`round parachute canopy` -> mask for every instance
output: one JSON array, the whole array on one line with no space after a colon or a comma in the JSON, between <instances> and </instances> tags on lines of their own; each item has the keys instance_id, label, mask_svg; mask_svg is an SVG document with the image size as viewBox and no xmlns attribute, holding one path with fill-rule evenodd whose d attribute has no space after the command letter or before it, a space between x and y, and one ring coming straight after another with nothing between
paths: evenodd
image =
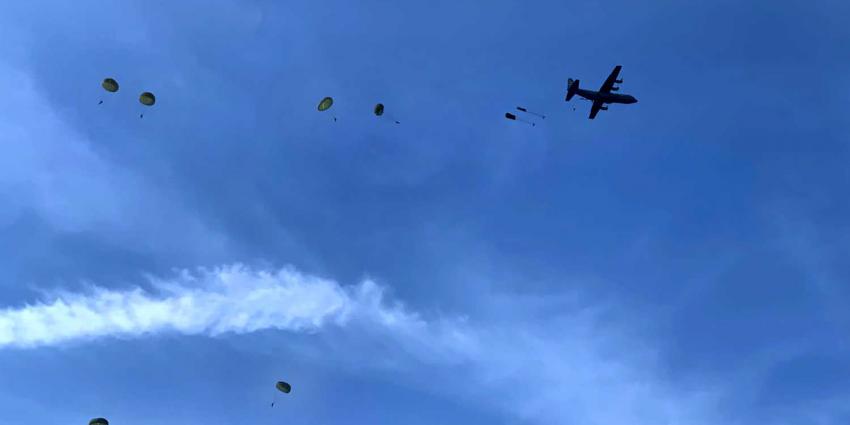
<instances>
[{"instance_id":1,"label":"round parachute canopy","mask_svg":"<svg viewBox=\"0 0 850 425\"><path fill-rule=\"evenodd\" d=\"M384 105L380 103L379 103L375 105L374 109L374 113L376 116L380 116L383 115L384 111Z\"/></svg>"},{"instance_id":2,"label":"round parachute canopy","mask_svg":"<svg viewBox=\"0 0 850 425\"><path fill-rule=\"evenodd\" d=\"M90 420L89 425L109 425L109 422L104 418L97 418Z\"/></svg>"},{"instance_id":3,"label":"round parachute canopy","mask_svg":"<svg viewBox=\"0 0 850 425\"><path fill-rule=\"evenodd\" d=\"M139 100L143 105L150 106L154 105L156 101L154 94L149 92L145 92L140 95Z\"/></svg>"},{"instance_id":4,"label":"round parachute canopy","mask_svg":"<svg viewBox=\"0 0 850 425\"><path fill-rule=\"evenodd\" d=\"M284 393L290 393L291 391L291 385L285 382L281 381L280 381L276 383L275 387L280 391Z\"/></svg>"},{"instance_id":5,"label":"round parachute canopy","mask_svg":"<svg viewBox=\"0 0 850 425\"><path fill-rule=\"evenodd\" d=\"M330 108L333 104L333 99L330 97L324 97L318 105L318 111L324 111Z\"/></svg>"},{"instance_id":6,"label":"round parachute canopy","mask_svg":"<svg viewBox=\"0 0 850 425\"><path fill-rule=\"evenodd\" d=\"M106 91L111 92L117 92L119 88L117 81L112 78L105 78L102 82L102 86Z\"/></svg>"}]
</instances>

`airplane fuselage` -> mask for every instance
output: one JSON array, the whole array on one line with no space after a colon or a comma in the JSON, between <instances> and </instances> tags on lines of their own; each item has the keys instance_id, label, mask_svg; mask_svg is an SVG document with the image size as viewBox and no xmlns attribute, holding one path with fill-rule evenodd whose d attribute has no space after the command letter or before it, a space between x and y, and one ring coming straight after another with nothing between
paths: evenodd
<instances>
[{"instance_id":1,"label":"airplane fuselage","mask_svg":"<svg viewBox=\"0 0 850 425\"><path fill-rule=\"evenodd\" d=\"M597 91L582 89L578 89L574 92L580 96L591 101L599 101L606 104L616 103L627 104L632 104L637 102L636 98L630 95L614 93L601 93Z\"/></svg>"}]
</instances>

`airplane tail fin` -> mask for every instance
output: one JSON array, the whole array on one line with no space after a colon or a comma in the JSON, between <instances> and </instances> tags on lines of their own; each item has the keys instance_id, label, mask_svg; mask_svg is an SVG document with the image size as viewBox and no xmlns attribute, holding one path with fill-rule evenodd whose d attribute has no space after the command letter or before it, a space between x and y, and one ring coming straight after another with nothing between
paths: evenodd
<instances>
[{"instance_id":1,"label":"airplane tail fin","mask_svg":"<svg viewBox=\"0 0 850 425\"><path fill-rule=\"evenodd\" d=\"M574 80L570 78L568 80L568 90L566 96L565 101L569 101L576 93L579 87L579 80Z\"/></svg>"}]
</instances>

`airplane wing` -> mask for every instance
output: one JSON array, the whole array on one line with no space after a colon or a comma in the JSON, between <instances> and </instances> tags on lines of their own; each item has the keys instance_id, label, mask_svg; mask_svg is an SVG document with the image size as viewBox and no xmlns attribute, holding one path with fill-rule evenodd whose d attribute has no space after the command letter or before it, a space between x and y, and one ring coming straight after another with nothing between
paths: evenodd
<instances>
[{"instance_id":1,"label":"airplane wing","mask_svg":"<svg viewBox=\"0 0 850 425\"><path fill-rule=\"evenodd\" d=\"M600 93L610 93L613 86L618 77L619 73L621 69L621 65L617 65L612 71L599 90Z\"/></svg>"},{"instance_id":2,"label":"airplane wing","mask_svg":"<svg viewBox=\"0 0 850 425\"><path fill-rule=\"evenodd\" d=\"M599 101L594 101L592 105L589 117L589 119L594 119L599 111L603 105L603 102Z\"/></svg>"}]
</instances>

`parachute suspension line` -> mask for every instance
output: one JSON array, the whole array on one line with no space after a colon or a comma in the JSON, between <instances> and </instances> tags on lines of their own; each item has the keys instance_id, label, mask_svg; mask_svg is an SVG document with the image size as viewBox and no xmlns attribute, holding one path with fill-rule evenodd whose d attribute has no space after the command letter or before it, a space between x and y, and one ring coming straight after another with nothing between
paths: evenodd
<instances>
[{"instance_id":1,"label":"parachute suspension line","mask_svg":"<svg viewBox=\"0 0 850 425\"><path fill-rule=\"evenodd\" d=\"M522 122L528 125L535 126L535 123L526 120L521 118L519 118L515 115L511 113L505 113L505 118L510 119L508 120L518 121Z\"/></svg>"},{"instance_id":2,"label":"parachute suspension line","mask_svg":"<svg viewBox=\"0 0 850 425\"><path fill-rule=\"evenodd\" d=\"M146 107L150 107L154 105L156 101L155 95L150 92L143 92L139 97L139 102ZM140 114L140 118L143 118L144 113L143 112Z\"/></svg>"},{"instance_id":3,"label":"parachute suspension line","mask_svg":"<svg viewBox=\"0 0 850 425\"><path fill-rule=\"evenodd\" d=\"M101 82L101 87L106 91L110 93L116 93L119 89L119 85L115 79L111 78L106 78ZM97 105L103 104L103 100L102 97Z\"/></svg>"},{"instance_id":4,"label":"parachute suspension line","mask_svg":"<svg viewBox=\"0 0 850 425\"><path fill-rule=\"evenodd\" d=\"M535 112L530 111L523 107L519 106L517 106L516 109L525 113L526 113L537 116L543 119L545 119L545 115L540 114Z\"/></svg>"},{"instance_id":5,"label":"parachute suspension line","mask_svg":"<svg viewBox=\"0 0 850 425\"><path fill-rule=\"evenodd\" d=\"M396 120L391 116L390 116L385 120L380 120L387 123L401 124L400 123L400 121Z\"/></svg>"},{"instance_id":6,"label":"parachute suspension line","mask_svg":"<svg viewBox=\"0 0 850 425\"><path fill-rule=\"evenodd\" d=\"M273 400L270 407L274 407L275 403L276 403L278 394L277 392L279 391L287 394L290 393L291 389L291 385L287 383L282 381L278 381L275 385L275 387L277 391L275 391Z\"/></svg>"},{"instance_id":7,"label":"parachute suspension line","mask_svg":"<svg viewBox=\"0 0 850 425\"><path fill-rule=\"evenodd\" d=\"M323 98L319 103L317 107L318 112L323 112L331 108L333 104L333 98L328 96L328 97ZM335 123L337 121L337 117L335 115L331 115Z\"/></svg>"},{"instance_id":8,"label":"parachute suspension line","mask_svg":"<svg viewBox=\"0 0 850 425\"><path fill-rule=\"evenodd\" d=\"M384 114L385 108L383 104L382 103L378 103L374 106L373 111L374 115L378 117L382 117ZM391 114L387 118L392 121L396 124L400 124L400 121L396 120Z\"/></svg>"}]
</instances>

